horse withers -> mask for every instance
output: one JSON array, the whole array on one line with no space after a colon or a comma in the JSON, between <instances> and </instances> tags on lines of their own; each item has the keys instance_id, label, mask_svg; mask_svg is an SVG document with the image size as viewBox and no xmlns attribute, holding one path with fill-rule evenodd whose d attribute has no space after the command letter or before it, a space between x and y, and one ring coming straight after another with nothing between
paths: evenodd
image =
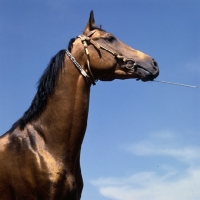
<instances>
[{"instance_id":1,"label":"horse withers","mask_svg":"<svg viewBox=\"0 0 200 200\"><path fill-rule=\"evenodd\" d=\"M89 104L90 88L92 84L96 84L96 80L109 81L116 79L127 79L131 78L146 81L150 81L157 77L159 73L158 65L154 59L147 55L126 45L115 37L115 36L96 26L94 19L93 12L91 12L89 20L82 35L70 40L68 49L59 51L51 60L48 66L39 80L37 92L29 108L19 120L13 124L10 130L0 137L0 200L80 200L83 186L80 164L80 156L82 143L86 129Z\"/></svg>"}]
</instances>

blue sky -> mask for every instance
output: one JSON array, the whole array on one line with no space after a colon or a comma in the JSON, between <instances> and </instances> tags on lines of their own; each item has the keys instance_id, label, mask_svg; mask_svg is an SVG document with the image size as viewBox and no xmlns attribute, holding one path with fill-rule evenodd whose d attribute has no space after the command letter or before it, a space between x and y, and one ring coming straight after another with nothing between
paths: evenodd
<instances>
[{"instance_id":1,"label":"blue sky","mask_svg":"<svg viewBox=\"0 0 200 200\"><path fill-rule=\"evenodd\" d=\"M82 149L81 162L84 181L83 200L161 200L178 200L199 199L200 193L199 187L200 183L200 103L200 89L193 89L153 82L144 82L132 80L116 80L112 82L97 82L97 86L92 86L88 126ZM200 0L136 0L94 1L62 0L58 1L48 0L36 0L32 1L20 0L1 0L0 5L0 130L1 135L7 131L11 126L28 108L36 91L36 83L46 67L51 57L56 54L59 50L67 47L69 39L80 34L84 28L89 16L89 13L93 8L97 25L102 25L103 29L112 33L121 40L134 48L142 51L154 57L160 66L160 75L157 79L200 86Z\"/></svg>"}]
</instances>

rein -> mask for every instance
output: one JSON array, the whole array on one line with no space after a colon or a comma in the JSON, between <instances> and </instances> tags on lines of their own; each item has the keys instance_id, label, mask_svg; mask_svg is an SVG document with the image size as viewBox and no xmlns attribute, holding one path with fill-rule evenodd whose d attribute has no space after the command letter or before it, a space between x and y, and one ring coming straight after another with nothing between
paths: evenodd
<instances>
[{"instance_id":1,"label":"rein","mask_svg":"<svg viewBox=\"0 0 200 200\"><path fill-rule=\"evenodd\" d=\"M113 50L108 49L105 47L96 42L90 38L96 31L96 30L89 32L88 36L82 35L77 36L77 38L80 38L83 44L85 51L85 53L87 57L87 64L90 76L89 76L76 60L67 49L66 52L66 53L71 61L72 61L79 71L85 78L90 80L90 82L94 85L96 85L97 79L95 79L90 67L90 60L88 48L88 42L98 49L102 49L113 55L116 59L122 60L125 64L125 67L130 70L131 69L138 65L134 59L126 58L125 56L121 55L118 53L111 51ZM133 63L131 66L129 62L127 61L131 61Z\"/></svg>"},{"instance_id":2,"label":"rein","mask_svg":"<svg viewBox=\"0 0 200 200\"><path fill-rule=\"evenodd\" d=\"M152 81L166 84L170 84L180 86L192 88L196 88L200 89L200 86L197 86L185 84L172 82L158 80L154 80Z\"/></svg>"}]
</instances>

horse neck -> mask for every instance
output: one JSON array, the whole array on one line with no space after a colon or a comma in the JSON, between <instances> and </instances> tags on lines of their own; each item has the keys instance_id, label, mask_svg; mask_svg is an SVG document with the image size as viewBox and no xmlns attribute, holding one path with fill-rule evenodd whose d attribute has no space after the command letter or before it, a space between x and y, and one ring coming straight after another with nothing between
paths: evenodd
<instances>
[{"instance_id":1,"label":"horse neck","mask_svg":"<svg viewBox=\"0 0 200 200\"><path fill-rule=\"evenodd\" d=\"M62 69L58 76L58 79L53 94L49 97L47 106L45 110L37 120L33 123L34 129L42 135L46 144L52 152L58 154L59 156L64 155L68 155L70 160L79 153L84 135L86 130L89 105L90 86L91 84L86 81L66 55L65 57ZM83 55L77 55L81 53L75 52L76 55L74 55L78 62L83 66L84 64L81 58Z\"/></svg>"}]
</instances>

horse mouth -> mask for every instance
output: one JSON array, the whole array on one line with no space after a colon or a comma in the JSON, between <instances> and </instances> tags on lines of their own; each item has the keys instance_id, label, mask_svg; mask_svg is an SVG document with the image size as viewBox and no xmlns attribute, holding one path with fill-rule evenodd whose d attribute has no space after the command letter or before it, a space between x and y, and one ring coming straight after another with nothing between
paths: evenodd
<instances>
[{"instance_id":1,"label":"horse mouth","mask_svg":"<svg viewBox=\"0 0 200 200\"><path fill-rule=\"evenodd\" d=\"M135 69L136 73L141 77L137 78L137 80L140 80L144 82L148 81L152 81L159 75L159 71L157 70L154 72L152 72L138 65L135 66L136 70Z\"/></svg>"}]
</instances>

